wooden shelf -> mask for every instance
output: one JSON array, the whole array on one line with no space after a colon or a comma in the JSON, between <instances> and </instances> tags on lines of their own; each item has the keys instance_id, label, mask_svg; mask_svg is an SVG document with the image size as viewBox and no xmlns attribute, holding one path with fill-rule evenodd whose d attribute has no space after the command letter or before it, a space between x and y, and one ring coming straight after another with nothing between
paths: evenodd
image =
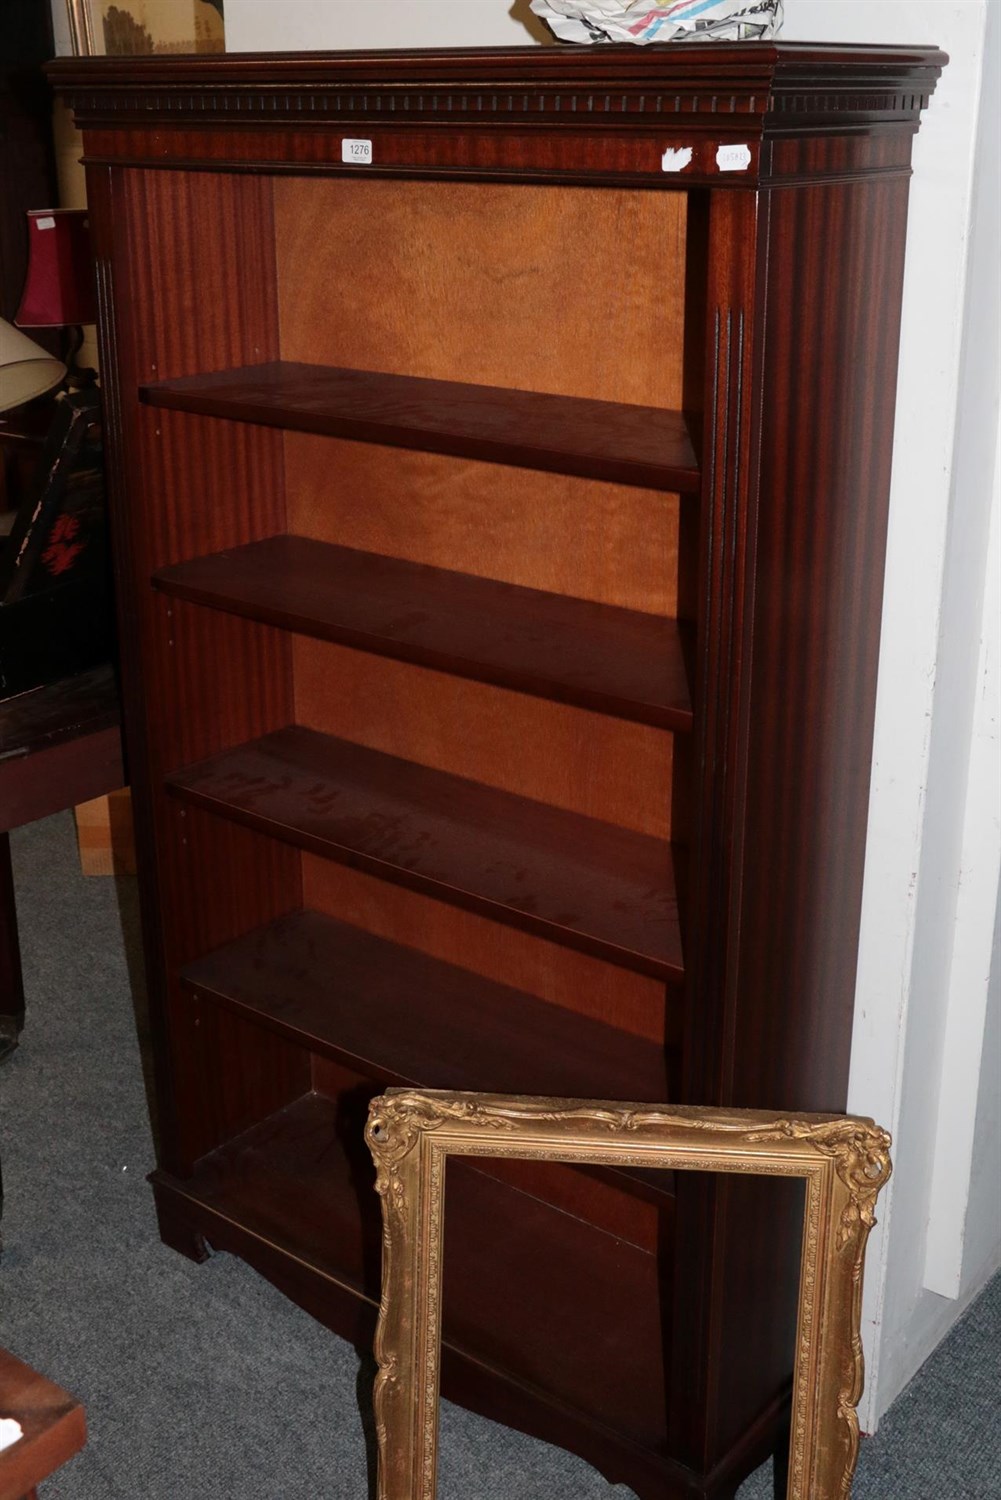
<instances>
[{"instance_id":1,"label":"wooden shelf","mask_svg":"<svg viewBox=\"0 0 1001 1500\"><path fill-rule=\"evenodd\" d=\"M215 756L168 777L167 787L185 800L322 855L548 939L668 981L683 976L683 959L671 844L293 725Z\"/></svg>"},{"instance_id":2,"label":"wooden shelf","mask_svg":"<svg viewBox=\"0 0 1001 1500\"><path fill-rule=\"evenodd\" d=\"M677 1057L656 1043L575 1013L315 912L292 912L184 966L179 973L182 987L273 1030L304 1049L336 1060L383 1086L415 1086L562 1096L666 1101L674 1097ZM673 1173L636 1169L593 1170L606 1178L630 1181L630 1190L655 1202L674 1191ZM489 1050L480 1045L483 1033L492 1037Z\"/></svg>"},{"instance_id":3,"label":"wooden shelf","mask_svg":"<svg viewBox=\"0 0 1001 1500\"><path fill-rule=\"evenodd\" d=\"M690 643L683 624L671 619L554 594L294 536L284 535L162 569L153 576L154 585L172 596L348 646L675 731L690 731L692 723L687 664Z\"/></svg>"},{"instance_id":4,"label":"wooden shelf","mask_svg":"<svg viewBox=\"0 0 1001 1500\"><path fill-rule=\"evenodd\" d=\"M558 1369L547 1367L542 1380L586 1410L608 1400L620 1415L655 1432L663 1388L645 1394L640 1412L632 1387L608 1391L605 1370L627 1367L640 1350L652 1369L662 1368L662 1330L658 1323L659 1273L657 1257L463 1163L449 1166L445 1279L445 1340L450 1349L507 1370L531 1375L532 1330L549 1329L552 1344L559 1347ZM285 1261L300 1287L309 1276L329 1280L371 1302L378 1299L381 1239L372 1165L361 1145L359 1122L323 1094L311 1093L299 1098L200 1161L192 1177L182 1180L157 1172L153 1183L185 1197L191 1218L223 1249L231 1236L245 1254L248 1236L258 1242L258 1259ZM579 1312L571 1321L564 1314L568 1295Z\"/></svg>"},{"instance_id":5,"label":"wooden shelf","mask_svg":"<svg viewBox=\"0 0 1001 1500\"><path fill-rule=\"evenodd\" d=\"M140 399L150 405L256 424L490 461L672 491L697 492L700 486L699 464L685 415L672 410L418 377L283 361L182 377L140 386Z\"/></svg>"},{"instance_id":6,"label":"wooden shelf","mask_svg":"<svg viewBox=\"0 0 1001 1500\"><path fill-rule=\"evenodd\" d=\"M378 1300L379 1255L375 1233L366 1238L359 1194L359 1175L363 1174L366 1189L372 1175L365 1163L360 1121L357 1129L345 1131L336 1102L319 1093L307 1093L199 1160L192 1176L177 1180L168 1174L154 1173L153 1182L161 1176L214 1214L321 1272L333 1276L354 1291Z\"/></svg>"},{"instance_id":7,"label":"wooden shelf","mask_svg":"<svg viewBox=\"0 0 1001 1500\"><path fill-rule=\"evenodd\" d=\"M271 1028L310 1051L330 1056L381 1084L601 1098L667 1100L672 1097L667 1055L660 1045L579 1015L420 952L396 944L313 911L298 910L184 966L180 975L183 986ZM490 1047L482 1047L481 1036L490 1035Z\"/></svg>"}]
</instances>

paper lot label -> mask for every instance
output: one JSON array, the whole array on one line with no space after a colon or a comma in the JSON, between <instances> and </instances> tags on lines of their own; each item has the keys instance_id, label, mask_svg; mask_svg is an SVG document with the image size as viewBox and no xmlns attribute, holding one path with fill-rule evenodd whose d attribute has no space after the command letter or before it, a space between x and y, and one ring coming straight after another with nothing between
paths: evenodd
<instances>
[{"instance_id":1,"label":"paper lot label","mask_svg":"<svg viewBox=\"0 0 1001 1500\"><path fill-rule=\"evenodd\" d=\"M373 148L371 139L343 138L341 144L341 162L359 164L370 164L373 159Z\"/></svg>"}]
</instances>

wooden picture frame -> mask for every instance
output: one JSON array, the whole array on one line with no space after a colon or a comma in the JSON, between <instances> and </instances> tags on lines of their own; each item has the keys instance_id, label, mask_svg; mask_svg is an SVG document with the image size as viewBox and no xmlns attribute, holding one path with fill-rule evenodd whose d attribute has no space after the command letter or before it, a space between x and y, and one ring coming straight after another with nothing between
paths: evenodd
<instances>
[{"instance_id":1,"label":"wooden picture frame","mask_svg":"<svg viewBox=\"0 0 1001 1500\"><path fill-rule=\"evenodd\" d=\"M863 1260L877 1195L890 1176L890 1135L866 1118L656 1106L637 1104L398 1089L372 1100L366 1131L383 1208L383 1283L375 1350L379 1368L373 1392L379 1450L378 1500L434 1500L436 1489L445 1173L448 1157L483 1157L802 1178L806 1188L793 1393L787 1500L843 1500L850 1492L859 1446L858 1406L864 1374L860 1329Z\"/></svg>"}]
</instances>

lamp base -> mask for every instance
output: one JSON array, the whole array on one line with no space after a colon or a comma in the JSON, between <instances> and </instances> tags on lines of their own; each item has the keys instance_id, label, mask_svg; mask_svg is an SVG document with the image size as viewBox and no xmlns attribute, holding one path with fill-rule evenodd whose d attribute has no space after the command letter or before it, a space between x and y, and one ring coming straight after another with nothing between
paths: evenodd
<instances>
[{"instance_id":1,"label":"lamp base","mask_svg":"<svg viewBox=\"0 0 1001 1500\"><path fill-rule=\"evenodd\" d=\"M98 371L91 367L80 366L77 362L84 340L83 325L68 325L68 343L65 360L66 368L65 386L70 390L84 390L97 385Z\"/></svg>"}]
</instances>

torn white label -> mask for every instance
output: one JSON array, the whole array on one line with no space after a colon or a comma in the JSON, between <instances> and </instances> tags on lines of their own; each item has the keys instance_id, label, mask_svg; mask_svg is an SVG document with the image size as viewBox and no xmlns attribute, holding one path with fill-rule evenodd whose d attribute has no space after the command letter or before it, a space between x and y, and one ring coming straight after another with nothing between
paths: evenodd
<instances>
[{"instance_id":1,"label":"torn white label","mask_svg":"<svg viewBox=\"0 0 1001 1500\"><path fill-rule=\"evenodd\" d=\"M0 1418L0 1450L5 1449L21 1439L24 1434L18 1421L12 1418Z\"/></svg>"},{"instance_id":2,"label":"torn white label","mask_svg":"<svg viewBox=\"0 0 1001 1500\"><path fill-rule=\"evenodd\" d=\"M693 147L682 147L674 148L668 147L662 155L662 171L674 173L684 170L692 160L693 154Z\"/></svg>"},{"instance_id":3,"label":"torn white label","mask_svg":"<svg viewBox=\"0 0 1001 1500\"><path fill-rule=\"evenodd\" d=\"M368 139L362 139L342 138L342 161L357 164L370 164L373 159L372 141Z\"/></svg>"},{"instance_id":4,"label":"torn white label","mask_svg":"<svg viewBox=\"0 0 1001 1500\"><path fill-rule=\"evenodd\" d=\"M717 166L720 171L745 171L749 167L752 158L749 146L745 144L728 144L719 146L716 153Z\"/></svg>"},{"instance_id":5,"label":"torn white label","mask_svg":"<svg viewBox=\"0 0 1001 1500\"><path fill-rule=\"evenodd\" d=\"M50 216L38 217L36 220L36 227L40 230L50 230L55 228L55 218Z\"/></svg>"}]
</instances>

